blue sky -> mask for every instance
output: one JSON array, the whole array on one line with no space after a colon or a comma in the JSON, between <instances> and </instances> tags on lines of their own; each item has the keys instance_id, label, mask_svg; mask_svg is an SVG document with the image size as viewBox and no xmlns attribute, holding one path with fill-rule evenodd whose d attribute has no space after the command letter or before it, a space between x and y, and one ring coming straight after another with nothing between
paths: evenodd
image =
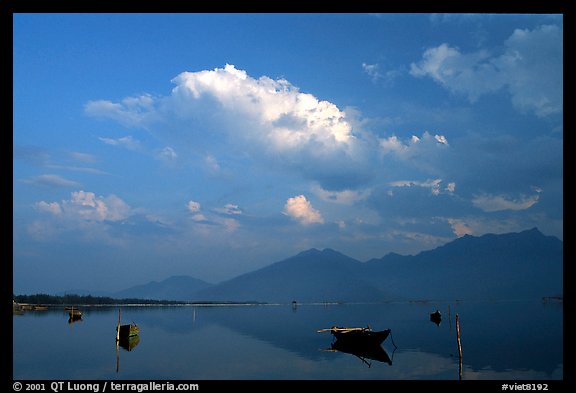
<instances>
[{"instance_id":1,"label":"blue sky","mask_svg":"<svg viewBox=\"0 0 576 393\"><path fill-rule=\"evenodd\" d=\"M362 261L392 253L413 254L440 246L462 235L513 232L538 227L543 233L563 238L563 23L562 15L414 14L15 14L13 20L13 280L15 293L55 292L76 288L111 291L175 275L190 275L214 283L267 265L312 247L335 249Z\"/></svg>"}]
</instances>

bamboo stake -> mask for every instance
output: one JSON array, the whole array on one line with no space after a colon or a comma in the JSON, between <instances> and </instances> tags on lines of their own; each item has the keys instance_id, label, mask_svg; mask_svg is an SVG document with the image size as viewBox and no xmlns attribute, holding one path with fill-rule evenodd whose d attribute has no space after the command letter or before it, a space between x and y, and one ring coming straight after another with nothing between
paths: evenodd
<instances>
[{"instance_id":1,"label":"bamboo stake","mask_svg":"<svg viewBox=\"0 0 576 393\"><path fill-rule=\"evenodd\" d=\"M116 345L116 373L120 372L119 371L120 356L119 353L119 344L117 340Z\"/></svg>"},{"instance_id":2,"label":"bamboo stake","mask_svg":"<svg viewBox=\"0 0 576 393\"><path fill-rule=\"evenodd\" d=\"M456 314L456 323L457 341L459 353L459 379L462 380L462 351L460 335L459 318L458 314Z\"/></svg>"},{"instance_id":3,"label":"bamboo stake","mask_svg":"<svg viewBox=\"0 0 576 393\"><path fill-rule=\"evenodd\" d=\"M117 328L116 342L118 343L120 339L120 331L121 315L121 311L119 307L119 312Z\"/></svg>"}]
</instances>

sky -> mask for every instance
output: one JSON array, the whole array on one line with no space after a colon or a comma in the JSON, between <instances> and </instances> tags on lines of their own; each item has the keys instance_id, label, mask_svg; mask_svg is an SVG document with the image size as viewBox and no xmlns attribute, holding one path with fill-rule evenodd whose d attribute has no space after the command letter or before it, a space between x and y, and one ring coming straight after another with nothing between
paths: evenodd
<instances>
[{"instance_id":1,"label":"sky","mask_svg":"<svg viewBox=\"0 0 576 393\"><path fill-rule=\"evenodd\" d=\"M516 232L537 227L543 234L563 238L563 15L537 14L280 14L46 14L13 14L13 293L56 293L69 290L112 291L185 274L214 284L266 266L310 248L332 248L363 262L392 252L407 255L438 247L464 235Z\"/></svg>"}]
</instances>

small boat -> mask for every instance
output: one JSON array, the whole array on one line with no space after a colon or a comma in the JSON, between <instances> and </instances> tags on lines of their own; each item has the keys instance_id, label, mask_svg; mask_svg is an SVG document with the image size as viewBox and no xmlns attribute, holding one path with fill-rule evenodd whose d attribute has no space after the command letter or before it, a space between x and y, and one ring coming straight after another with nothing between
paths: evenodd
<instances>
[{"instance_id":1,"label":"small boat","mask_svg":"<svg viewBox=\"0 0 576 393\"><path fill-rule=\"evenodd\" d=\"M119 314L118 321L116 329L116 341L118 342L127 338L136 336L140 333L140 329L136 323L132 322L131 324L127 324L121 325L121 312L119 308Z\"/></svg>"},{"instance_id":2,"label":"small boat","mask_svg":"<svg viewBox=\"0 0 576 393\"><path fill-rule=\"evenodd\" d=\"M33 310L36 311L44 311L48 310L48 306L44 305L35 305L34 307L33 305Z\"/></svg>"},{"instance_id":3,"label":"small boat","mask_svg":"<svg viewBox=\"0 0 576 393\"><path fill-rule=\"evenodd\" d=\"M69 312L69 316L71 321L73 321L81 319L83 314L82 315L82 311L76 308L72 307L68 307L66 308Z\"/></svg>"},{"instance_id":4,"label":"small boat","mask_svg":"<svg viewBox=\"0 0 576 393\"><path fill-rule=\"evenodd\" d=\"M438 325L441 323L441 314L438 309L436 311L430 314L430 321Z\"/></svg>"},{"instance_id":5,"label":"small boat","mask_svg":"<svg viewBox=\"0 0 576 393\"><path fill-rule=\"evenodd\" d=\"M138 335L140 331L139 327L133 322L130 324L120 325L117 327L118 331L118 338L121 339L132 337Z\"/></svg>"},{"instance_id":6,"label":"small boat","mask_svg":"<svg viewBox=\"0 0 576 393\"><path fill-rule=\"evenodd\" d=\"M392 330L388 329L381 331L374 331L369 327L351 328L337 327L333 327L328 329L321 329L317 332L325 332L330 331L332 334L338 341L346 343L352 343L362 345L380 345L390 334Z\"/></svg>"},{"instance_id":7,"label":"small boat","mask_svg":"<svg viewBox=\"0 0 576 393\"><path fill-rule=\"evenodd\" d=\"M23 310L20 304L15 302L13 299L13 314L16 315L23 315Z\"/></svg>"}]
</instances>

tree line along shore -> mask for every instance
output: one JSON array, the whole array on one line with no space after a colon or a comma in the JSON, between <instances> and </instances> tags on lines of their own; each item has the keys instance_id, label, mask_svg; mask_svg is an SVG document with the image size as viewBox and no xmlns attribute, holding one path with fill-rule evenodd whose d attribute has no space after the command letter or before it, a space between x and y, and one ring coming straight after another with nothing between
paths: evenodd
<instances>
[{"instance_id":1,"label":"tree line along shore","mask_svg":"<svg viewBox=\"0 0 576 393\"><path fill-rule=\"evenodd\" d=\"M162 300L131 298L116 299L111 297L86 295L67 294L61 296L45 294L33 294L31 295L13 295L14 302L20 304L43 305L61 306L70 305L97 305L102 306L109 305L130 304L153 305L168 305L191 304L250 304L253 302L237 302L215 301L186 301Z\"/></svg>"}]
</instances>

